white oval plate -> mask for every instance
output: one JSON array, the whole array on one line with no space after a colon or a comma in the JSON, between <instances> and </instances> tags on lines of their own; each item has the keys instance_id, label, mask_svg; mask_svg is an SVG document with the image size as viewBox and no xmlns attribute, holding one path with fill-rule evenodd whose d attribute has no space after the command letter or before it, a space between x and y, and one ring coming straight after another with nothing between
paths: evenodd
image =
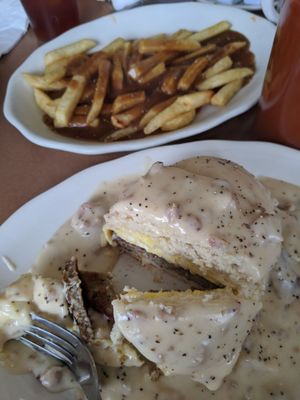
<instances>
[{"instance_id":1,"label":"white oval plate","mask_svg":"<svg viewBox=\"0 0 300 400\"><path fill-rule=\"evenodd\" d=\"M280 145L260 142L200 141L183 144L160 147L137 152L121 158L91 167L73 176L30 201L13 214L0 228L0 256L4 255L8 257L16 264L17 268L15 272L10 272L0 258L0 269L1 273L0 290L30 268L42 246L65 221L72 215L82 202L86 201L96 189L97 185L103 182L119 178L123 175L142 173L155 161L162 161L168 165L182 159L199 155L209 155L223 157L239 163L255 175L264 175L284 180L300 185L300 152ZM0 387L6 389L1 391L1 400L39 400L43 395L43 400L62 400L70 398L67 393L53 394L48 393L38 382L28 375L12 376L6 371L0 369Z\"/></svg>"},{"instance_id":2,"label":"white oval plate","mask_svg":"<svg viewBox=\"0 0 300 400\"><path fill-rule=\"evenodd\" d=\"M275 26L265 19L234 7L184 2L184 3L152 5L115 13L77 27L38 48L29 57L13 74L8 84L4 105L4 113L7 119L28 139L34 143L46 147L84 154L97 154L122 151L131 151L159 145L194 135L207 130L247 110L258 101L261 91L264 77L275 32ZM101 48L117 37L121 36L127 39L151 36L161 32L172 33L181 28L199 30L225 19L232 23L232 28L244 34L250 41L252 50L256 57L257 71L252 79L233 99L226 107L220 108L209 106L204 107L198 115L193 123L186 127L176 131L133 140L128 140L112 143L101 143L69 138L57 134L49 129L42 121L42 113L34 102L32 90L22 77L22 72L41 73L43 69L43 58L46 52L83 38L95 39L99 44L96 50Z\"/></svg>"}]
</instances>

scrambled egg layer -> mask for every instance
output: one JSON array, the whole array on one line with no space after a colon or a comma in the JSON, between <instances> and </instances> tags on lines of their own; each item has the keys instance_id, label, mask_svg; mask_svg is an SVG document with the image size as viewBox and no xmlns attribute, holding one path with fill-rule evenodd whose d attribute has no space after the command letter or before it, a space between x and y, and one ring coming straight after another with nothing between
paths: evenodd
<instances>
[{"instance_id":1,"label":"scrambled egg layer","mask_svg":"<svg viewBox=\"0 0 300 400\"><path fill-rule=\"evenodd\" d=\"M165 260L169 263L180 267L192 273L192 274L199 275L199 266L201 270L201 275L209 280L214 283L219 284L219 283L216 279L214 271L209 271L206 267L205 269L201 268L205 263L201 266L192 262L192 261L183 255L176 253L172 254L164 250L164 246L162 246L162 242L168 240L163 237L156 237L150 236L140 232L134 232L126 229L118 228L113 231L109 230L105 231L105 235L109 243L113 245L113 234L115 234L126 242L144 249L149 253L153 254ZM224 278L226 281L226 274L219 271L218 273L220 277Z\"/></svg>"}]
</instances>

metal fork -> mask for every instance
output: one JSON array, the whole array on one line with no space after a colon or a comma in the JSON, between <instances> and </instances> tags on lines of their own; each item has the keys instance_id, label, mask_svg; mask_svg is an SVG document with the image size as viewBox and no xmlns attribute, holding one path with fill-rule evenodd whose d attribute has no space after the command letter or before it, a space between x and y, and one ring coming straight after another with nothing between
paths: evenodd
<instances>
[{"instance_id":1,"label":"metal fork","mask_svg":"<svg viewBox=\"0 0 300 400\"><path fill-rule=\"evenodd\" d=\"M31 316L33 322L39 325L34 324L25 330L25 334L18 339L23 344L33 349L55 358L67 365L73 373L78 381L87 399L88 400L101 400L99 381L96 366L93 357L85 344L75 335L69 331L55 323L32 313Z\"/></svg>"}]
</instances>

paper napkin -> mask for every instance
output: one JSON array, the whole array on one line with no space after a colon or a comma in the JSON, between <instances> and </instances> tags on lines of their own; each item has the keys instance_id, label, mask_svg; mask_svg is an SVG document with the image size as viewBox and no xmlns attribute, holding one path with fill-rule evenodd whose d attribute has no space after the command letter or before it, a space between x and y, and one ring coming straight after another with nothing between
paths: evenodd
<instances>
[{"instance_id":1,"label":"paper napkin","mask_svg":"<svg viewBox=\"0 0 300 400\"><path fill-rule=\"evenodd\" d=\"M19 0L0 0L0 16L1 14L0 23L0 57L4 54L8 53L17 43L25 33L27 30L29 22L26 14Z\"/></svg>"}]
</instances>

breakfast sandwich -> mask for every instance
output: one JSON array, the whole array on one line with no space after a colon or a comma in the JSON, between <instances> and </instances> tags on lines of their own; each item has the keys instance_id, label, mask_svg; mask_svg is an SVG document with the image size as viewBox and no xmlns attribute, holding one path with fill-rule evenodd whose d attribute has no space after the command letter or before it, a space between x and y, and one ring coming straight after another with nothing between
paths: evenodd
<instances>
[{"instance_id":1,"label":"breakfast sandwich","mask_svg":"<svg viewBox=\"0 0 300 400\"><path fill-rule=\"evenodd\" d=\"M157 263L168 264L170 268L178 267L194 275L200 275L218 286L228 286L244 296L249 297L262 294L267 284L270 269L280 255L282 238L280 220L276 214L276 205L266 188L252 175L238 165L222 159L210 157L199 157L182 163L176 166L165 166L161 163L155 163L145 176L138 178L134 185L130 186L122 199L116 202L105 216L104 232L109 243L120 246L123 250L140 259L155 259ZM196 172L191 168L197 163Z\"/></svg>"}]
</instances>

